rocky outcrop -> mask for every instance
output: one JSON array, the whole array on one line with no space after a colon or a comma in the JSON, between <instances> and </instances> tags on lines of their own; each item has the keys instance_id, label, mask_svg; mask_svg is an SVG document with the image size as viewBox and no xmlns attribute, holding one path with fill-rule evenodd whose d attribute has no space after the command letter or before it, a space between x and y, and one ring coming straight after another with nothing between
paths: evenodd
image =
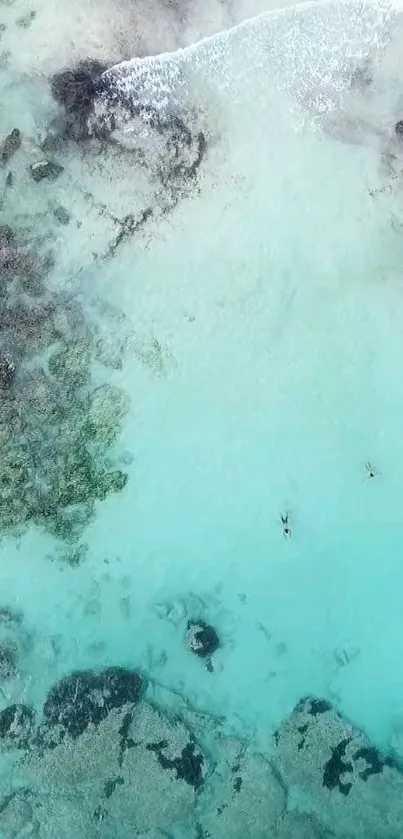
<instances>
[{"instance_id":1,"label":"rocky outcrop","mask_svg":"<svg viewBox=\"0 0 403 839\"><path fill-rule=\"evenodd\" d=\"M284 780L288 787L297 787L307 795L309 806L322 822L341 839L396 839L400 836L403 822L403 775L393 758L382 755L361 731L341 716L329 702L315 698L307 698L300 701L290 716L282 724L276 733L278 767Z\"/></svg>"},{"instance_id":2,"label":"rocky outcrop","mask_svg":"<svg viewBox=\"0 0 403 839\"><path fill-rule=\"evenodd\" d=\"M104 461L108 448L116 441L129 408L129 400L124 391L110 383L91 387L92 367L102 361L98 349L99 338L79 304L65 295L49 291L45 284L50 263L23 244L17 234L7 228L1 228L0 233L0 440L2 451L2 467L0 479L0 533L17 533L30 524L38 525L64 541L76 541L94 515L95 503L124 488L128 475L119 469L106 468Z\"/></svg>"},{"instance_id":3,"label":"rocky outcrop","mask_svg":"<svg viewBox=\"0 0 403 839\"><path fill-rule=\"evenodd\" d=\"M146 169L166 187L175 189L184 187L193 180L205 156L207 145L206 134L194 109L186 106L177 95L179 69L164 57L129 60L108 69L96 61L84 61L74 67L63 70L53 76L51 82L51 93L64 110L64 119L58 121L57 133L68 140L81 141L96 138L103 143L111 140L122 148L133 153L133 160ZM50 134L46 145L52 147L52 138Z\"/></svg>"},{"instance_id":4,"label":"rocky outcrop","mask_svg":"<svg viewBox=\"0 0 403 839\"><path fill-rule=\"evenodd\" d=\"M0 749L18 753L18 771L19 787L6 794L0 802L0 830L5 839L14 839L18 834L15 821L22 812L41 837L70 835L71 825L77 824L74 837L108 836L121 837L168 829L175 824L190 820L196 801L204 786L207 769L206 758L187 727L177 719L171 719L144 699L144 681L137 672L120 667L110 667L100 671L80 671L69 674L50 689L44 704L42 723L35 729L33 713L24 706L11 706L0 713Z\"/></svg>"},{"instance_id":5,"label":"rocky outcrop","mask_svg":"<svg viewBox=\"0 0 403 839\"><path fill-rule=\"evenodd\" d=\"M188 649L200 658L208 658L216 652L220 645L219 637L216 631L213 627L202 620L190 620L187 624L187 635L186 637Z\"/></svg>"},{"instance_id":6,"label":"rocky outcrop","mask_svg":"<svg viewBox=\"0 0 403 839\"><path fill-rule=\"evenodd\" d=\"M75 839L127 839L128 834L156 839L161 835L183 835L192 839L325 839L400 839L403 820L403 774L391 758L383 756L361 731L342 717L327 700L303 698L276 732L276 752L267 756L237 739L224 736L216 722L202 722L200 715L172 716L150 703L146 684L138 672L114 665L100 671L79 671L68 674L49 689L38 725L32 708L16 703L0 711L0 752L7 753L17 770L14 775L0 780L0 833L7 839L34 835L41 839L74 835Z\"/></svg>"},{"instance_id":7,"label":"rocky outcrop","mask_svg":"<svg viewBox=\"0 0 403 839\"><path fill-rule=\"evenodd\" d=\"M268 836L275 837L277 824L286 807L286 794L284 786L278 780L269 761L261 755L251 749L245 747L235 740L224 738L218 744L219 760L214 774L204 796L199 802L199 821L205 831L204 836L219 839L226 837L233 839L267 839Z\"/></svg>"}]
</instances>

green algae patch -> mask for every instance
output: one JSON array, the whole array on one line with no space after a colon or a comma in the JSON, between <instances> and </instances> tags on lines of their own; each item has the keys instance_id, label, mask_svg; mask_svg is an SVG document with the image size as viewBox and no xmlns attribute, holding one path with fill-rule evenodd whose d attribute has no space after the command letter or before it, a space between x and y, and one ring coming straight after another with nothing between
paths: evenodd
<instances>
[{"instance_id":1,"label":"green algae patch","mask_svg":"<svg viewBox=\"0 0 403 839\"><path fill-rule=\"evenodd\" d=\"M88 398L86 418L83 427L83 434L102 450L108 449L116 440L121 430L122 423L130 408L130 400L126 393L119 388L108 384L104 384L94 390Z\"/></svg>"},{"instance_id":2,"label":"green algae patch","mask_svg":"<svg viewBox=\"0 0 403 839\"><path fill-rule=\"evenodd\" d=\"M37 525L65 543L77 543L86 527L94 518L97 503L123 490L128 480L128 475L115 467L108 449L117 441L131 402L123 389L108 383L91 387L94 364L99 368L99 335L87 315L77 301L46 289L45 277L31 288L25 284L22 295L22 282L28 276L38 276L39 261L19 247L17 237L0 231L0 282L4 284L5 294L0 299L0 534L18 535L31 524ZM120 349L115 349L116 359Z\"/></svg>"},{"instance_id":3,"label":"green algae patch","mask_svg":"<svg viewBox=\"0 0 403 839\"><path fill-rule=\"evenodd\" d=\"M87 343L76 340L65 344L53 353L49 360L48 366L51 374L69 389L76 390L84 386L89 384L91 376L91 355L90 348Z\"/></svg>"}]
</instances>

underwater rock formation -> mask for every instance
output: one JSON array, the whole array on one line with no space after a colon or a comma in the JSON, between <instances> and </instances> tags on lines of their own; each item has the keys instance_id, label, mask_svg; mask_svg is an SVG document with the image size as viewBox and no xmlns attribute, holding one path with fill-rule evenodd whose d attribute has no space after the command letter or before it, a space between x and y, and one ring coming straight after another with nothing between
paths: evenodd
<instances>
[{"instance_id":1,"label":"underwater rock formation","mask_svg":"<svg viewBox=\"0 0 403 839\"><path fill-rule=\"evenodd\" d=\"M111 667L99 673L91 671L82 671L74 672L52 687L45 702L43 710L45 721L48 726L56 725L61 726L65 733L75 740L91 725L99 725L108 715L113 710L139 702L142 690L142 681L138 673L126 670L119 667Z\"/></svg>"},{"instance_id":2,"label":"underwater rock formation","mask_svg":"<svg viewBox=\"0 0 403 839\"><path fill-rule=\"evenodd\" d=\"M224 839L334 839L399 839L402 821L402 774L392 759L383 757L367 738L323 699L303 699L276 732L276 753L266 756L220 730L220 724L193 725L190 718L186 724L179 713L171 717L147 700L147 686L137 671L114 666L98 671L72 672L50 688L43 707L42 721L36 726L33 709L23 704L11 705L0 712L0 750L9 754L16 764L18 785L0 783L0 830L5 839L16 839L15 820L23 814L41 836L74 835L75 839L124 838L129 834L153 837L183 831L185 836Z\"/></svg>"},{"instance_id":3,"label":"underwater rock formation","mask_svg":"<svg viewBox=\"0 0 403 839\"><path fill-rule=\"evenodd\" d=\"M48 180L55 181L61 175L64 170L63 166L54 161L46 160L42 160L30 165L30 173L34 181L38 183L45 179Z\"/></svg>"},{"instance_id":4,"label":"underwater rock formation","mask_svg":"<svg viewBox=\"0 0 403 839\"><path fill-rule=\"evenodd\" d=\"M205 780L207 761L186 726L177 719L171 720L143 699L143 682L137 672L120 667L110 667L100 672L84 671L70 674L50 689L43 708L43 721L30 738L29 748L19 757L18 774L22 788L19 793L32 809L32 820L38 820L41 836L64 835L76 818L82 827L73 836L99 836L98 830L102 828L105 836L124 837L128 829L135 835L145 833L150 830L165 829L190 817ZM15 834L4 824L3 813L7 810L3 800L0 804L0 830L6 839L10 839ZM15 715L15 707L3 711L5 732ZM17 740L13 743L17 760L21 743ZM13 789L4 801L7 806L16 793ZM67 807L65 800L66 788L69 792ZM0 749L2 744L0 715Z\"/></svg>"},{"instance_id":5,"label":"underwater rock formation","mask_svg":"<svg viewBox=\"0 0 403 839\"><path fill-rule=\"evenodd\" d=\"M403 774L392 758L383 756L364 734L341 716L328 701L307 697L300 701L289 718L282 723L276 734L277 750L277 763L286 784L298 787L309 796L309 805L318 817L336 836L351 839L396 839L400 835L403 822Z\"/></svg>"},{"instance_id":6,"label":"underwater rock formation","mask_svg":"<svg viewBox=\"0 0 403 839\"><path fill-rule=\"evenodd\" d=\"M64 127L66 136L77 141L88 135L88 120L92 111L98 83L102 74L106 69L105 65L95 59L88 59L78 63L76 67L66 69L54 74L50 83L51 91L54 98L64 109L66 117L66 123Z\"/></svg>"},{"instance_id":7,"label":"underwater rock formation","mask_svg":"<svg viewBox=\"0 0 403 839\"><path fill-rule=\"evenodd\" d=\"M19 149L21 146L21 134L19 129L15 128L3 140L0 145L0 164L5 165L10 159Z\"/></svg>"},{"instance_id":8,"label":"underwater rock formation","mask_svg":"<svg viewBox=\"0 0 403 839\"><path fill-rule=\"evenodd\" d=\"M15 378L16 366L15 360L10 352L6 351L0 351L0 390L8 390L11 386Z\"/></svg>"},{"instance_id":9,"label":"underwater rock formation","mask_svg":"<svg viewBox=\"0 0 403 839\"><path fill-rule=\"evenodd\" d=\"M0 642L0 684L3 682L8 681L16 677L18 671L17 668L17 651L12 644Z\"/></svg>"},{"instance_id":10,"label":"underwater rock formation","mask_svg":"<svg viewBox=\"0 0 403 839\"><path fill-rule=\"evenodd\" d=\"M13 704L0 711L0 746L1 750L20 750L28 747L33 729L34 723L34 712L32 708L24 704Z\"/></svg>"},{"instance_id":11,"label":"underwater rock formation","mask_svg":"<svg viewBox=\"0 0 403 839\"><path fill-rule=\"evenodd\" d=\"M220 751L225 760L219 763L209 786L199 804L200 809L199 820L203 827L206 836L217 837L231 837L231 839L265 839L269 836L276 836L276 826L286 806L286 795L284 787L280 783L267 759L234 741L224 739L220 744Z\"/></svg>"},{"instance_id":12,"label":"underwater rock formation","mask_svg":"<svg viewBox=\"0 0 403 839\"><path fill-rule=\"evenodd\" d=\"M109 447L116 441L129 407L129 399L121 389L107 383L91 390L92 364L99 362L98 339L78 303L46 288L46 275L51 263L38 257L23 245L11 230L4 228L0 230L0 280L3 284L0 299L0 438L2 449L0 476L0 533L15 532L30 523L42 526L59 539L75 541L93 516L95 503L124 488L128 474L105 467L104 458Z\"/></svg>"},{"instance_id":13,"label":"underwater rock formation","mask_svg":"<svg viewBox=\"0 0 403 839\"><path fill-rule=\"evenodd\" d=\"M215 629L203 621L198 620L188 621L187 628L187 645L190 651L199 657L204 658L213 655L220 646L219 638Z\"/></svg>"},{"instance_id":14,"label":"underwater rock formation","mask_svg":"<svg viewBox=\"0 0 403 839\"><path fill-rule=\"evenodd\" d=\"M85 61L73 68L61 71L53 76L50 86L55 100L64 108L65 120L59 127L59 132L68 139L78 141L95 137L102 141L112 141L132 153L135 162L145 167L166 186L184 185L194 177L205 155L207 147L206 135L199 125L197 114L176 96L178 69L156 59L136 59L107 69L95 61Z\"/></svg>"}]
</instances>

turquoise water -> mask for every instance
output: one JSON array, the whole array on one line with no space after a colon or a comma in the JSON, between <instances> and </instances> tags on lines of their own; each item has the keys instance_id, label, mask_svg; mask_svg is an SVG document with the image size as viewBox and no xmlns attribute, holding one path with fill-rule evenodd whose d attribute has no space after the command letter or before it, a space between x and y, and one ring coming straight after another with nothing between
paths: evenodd
<instances>
[{"instance_id":1,"label":"turquoise water","mask_svg":"<svg viewBox=\"0 0 403 839\"><path fill-rule=\"evenodd\" d=\"M36 732L16 750L4 737L1 781L0 830L3 837L186 837L398 839L401 823L401 769L387 766L362 784L360 757L352 757L355 789L348 796L317 780L343 737L403 760L401 503L403 479L401 429L401 198L399 182L384 166L392 127L400 116L399 15L387 6L320 3L262 16L227 33L147 63L142 80L147 101L161 96L196 110L196 123L206 137L206 153L194 178L166 186L148 146L136 153L138 124L124 123L115 145L62 145L51 156L65 169L58 179L34 182L27 167L44 156L40 146L55 111L47 77L11 57L2 77L2 134L19 127L23 145L6 164L0 224L13 228L19 249L54 258L40 302L55 301L60 332L53 341L16 329L16 345L2 325L17 362L16 379L3 393L2 413L12 429L3 446L2 487L9 480L7 452L22 444L29 474L14 489L25 500L28 484L46 493L47 516L36 498L27 523L5 530L1 545L2 606L13 611L0 621L1 642L16 660L15 672L1 682L2 709L24 701L39 715L51 686L73 671L120 666L140 673L146 688L139 709L130 704L131 744L122 746L122 719L114 712L79 736L46 748ZM51 501L76 493L82 479L82 445L99 477L85 477L85 500L90 504L105 471L127 475L126 485L94 502L91 517L74 539L54 538L64 501L53 514ZM184 747L189 731L205 756L205 777L194 788L164 763ZM221 642L209 661L192 654L185 641L189 619L213 625ZM293 735L307 724L320 727L321 714L292 711L306 695L332 702L323 730L314 728L310 744L296 747ZM51 354L78 339L82 380L73 386ZM27 377L32 367L50 372L53 390L31 400ZM352 87L351 75L369 54L372 60L372 85ZM149 219L119 243L122 219L152 209ZM93 390L106 384L118 389L112 401L95 413ZM135 87L126 68L122 79L131 96ZM242 794L236 798L233 776L242 777ZM54 211L63 206L70 223L61 223ZM131 406L115 416L118 397ZM48 419L53 398L62 414ZM66 452L74 465L64 473ZM81 701L76 686L72 708Z\"/></svg>"}]
</instances>

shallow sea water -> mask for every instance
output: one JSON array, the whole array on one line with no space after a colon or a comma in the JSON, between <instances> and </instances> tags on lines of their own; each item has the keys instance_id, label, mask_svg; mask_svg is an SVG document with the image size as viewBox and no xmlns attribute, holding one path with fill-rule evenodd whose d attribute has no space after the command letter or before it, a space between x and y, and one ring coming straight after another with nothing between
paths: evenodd
<instances>
[{"instance_id":1,"label":"shallow sea water","mask_svg":"<svg viewBox=\"0 0 403 839\"><path fill-rule=\"evenodd\" d=\"M177 712L184 706L220 720L220 736L229 735L269 754L274 732L304 695L326 698L378 747L403 759L403 673L401 662L403 566L401 556L403 517L402 374L402 194L398 178L389 178L382 165L382 150L370 127L393 125L399 115L402 73L398 63L400 14L386 5L319 3L269 14L158 60L174 76L179 70L189 100L201 110L208 150L194 182L168 212L163 188L123 149L114 147L91 155L71 146L56 156L66 169L58 181L35 184L27 173L54 110L46 77L12 63L2 71L2 134L19 125L24 143L11 165L16 184L3 194L0 223L28 231L29 241L51 248L55 261L49 283L77 297L90 319L95 312L106 339L128 338L122 369L93 372L93 382L108 380L130 395L131 409L112 454L130 475L125 490L97 504L95 517L81 537L87 546L86 559L76 568L63 561L64 546L44 531L29 529L17 538L5 536L1 544L1 584L3 605L21 610L28 643L17 679L2 686L3 707L18 699L40 708L51 685L71 671L117 665L141 671L158 706ZM185 647L186 622L196 617L216 628L221 642L210 671ZM201 832L200 821L147 833L130 822L104 836L235 836L233 825L216 833ZM119 227L115 220L152 206L154 216L108 258L104 256ZM52 820L45 827L1 828L5 836L78 837L82 833ZM323 129L325 119L306 104L318 95L336 103L342 139ZM350 89L351 72L368 54L375 55L372 87ZM259 825L242 836L363 836L325 823L335 833L264 832ZM358 143L344 141L348 115L359 113L367 125ZM4 791L22 784L23 770L3 758ZM71 215L69 226L56 225L52 210L61 203ZM280 517L288 512L292 536L285 539ZM368 478L367 462L377 474Z\"/></svg>"}]
</instances>

